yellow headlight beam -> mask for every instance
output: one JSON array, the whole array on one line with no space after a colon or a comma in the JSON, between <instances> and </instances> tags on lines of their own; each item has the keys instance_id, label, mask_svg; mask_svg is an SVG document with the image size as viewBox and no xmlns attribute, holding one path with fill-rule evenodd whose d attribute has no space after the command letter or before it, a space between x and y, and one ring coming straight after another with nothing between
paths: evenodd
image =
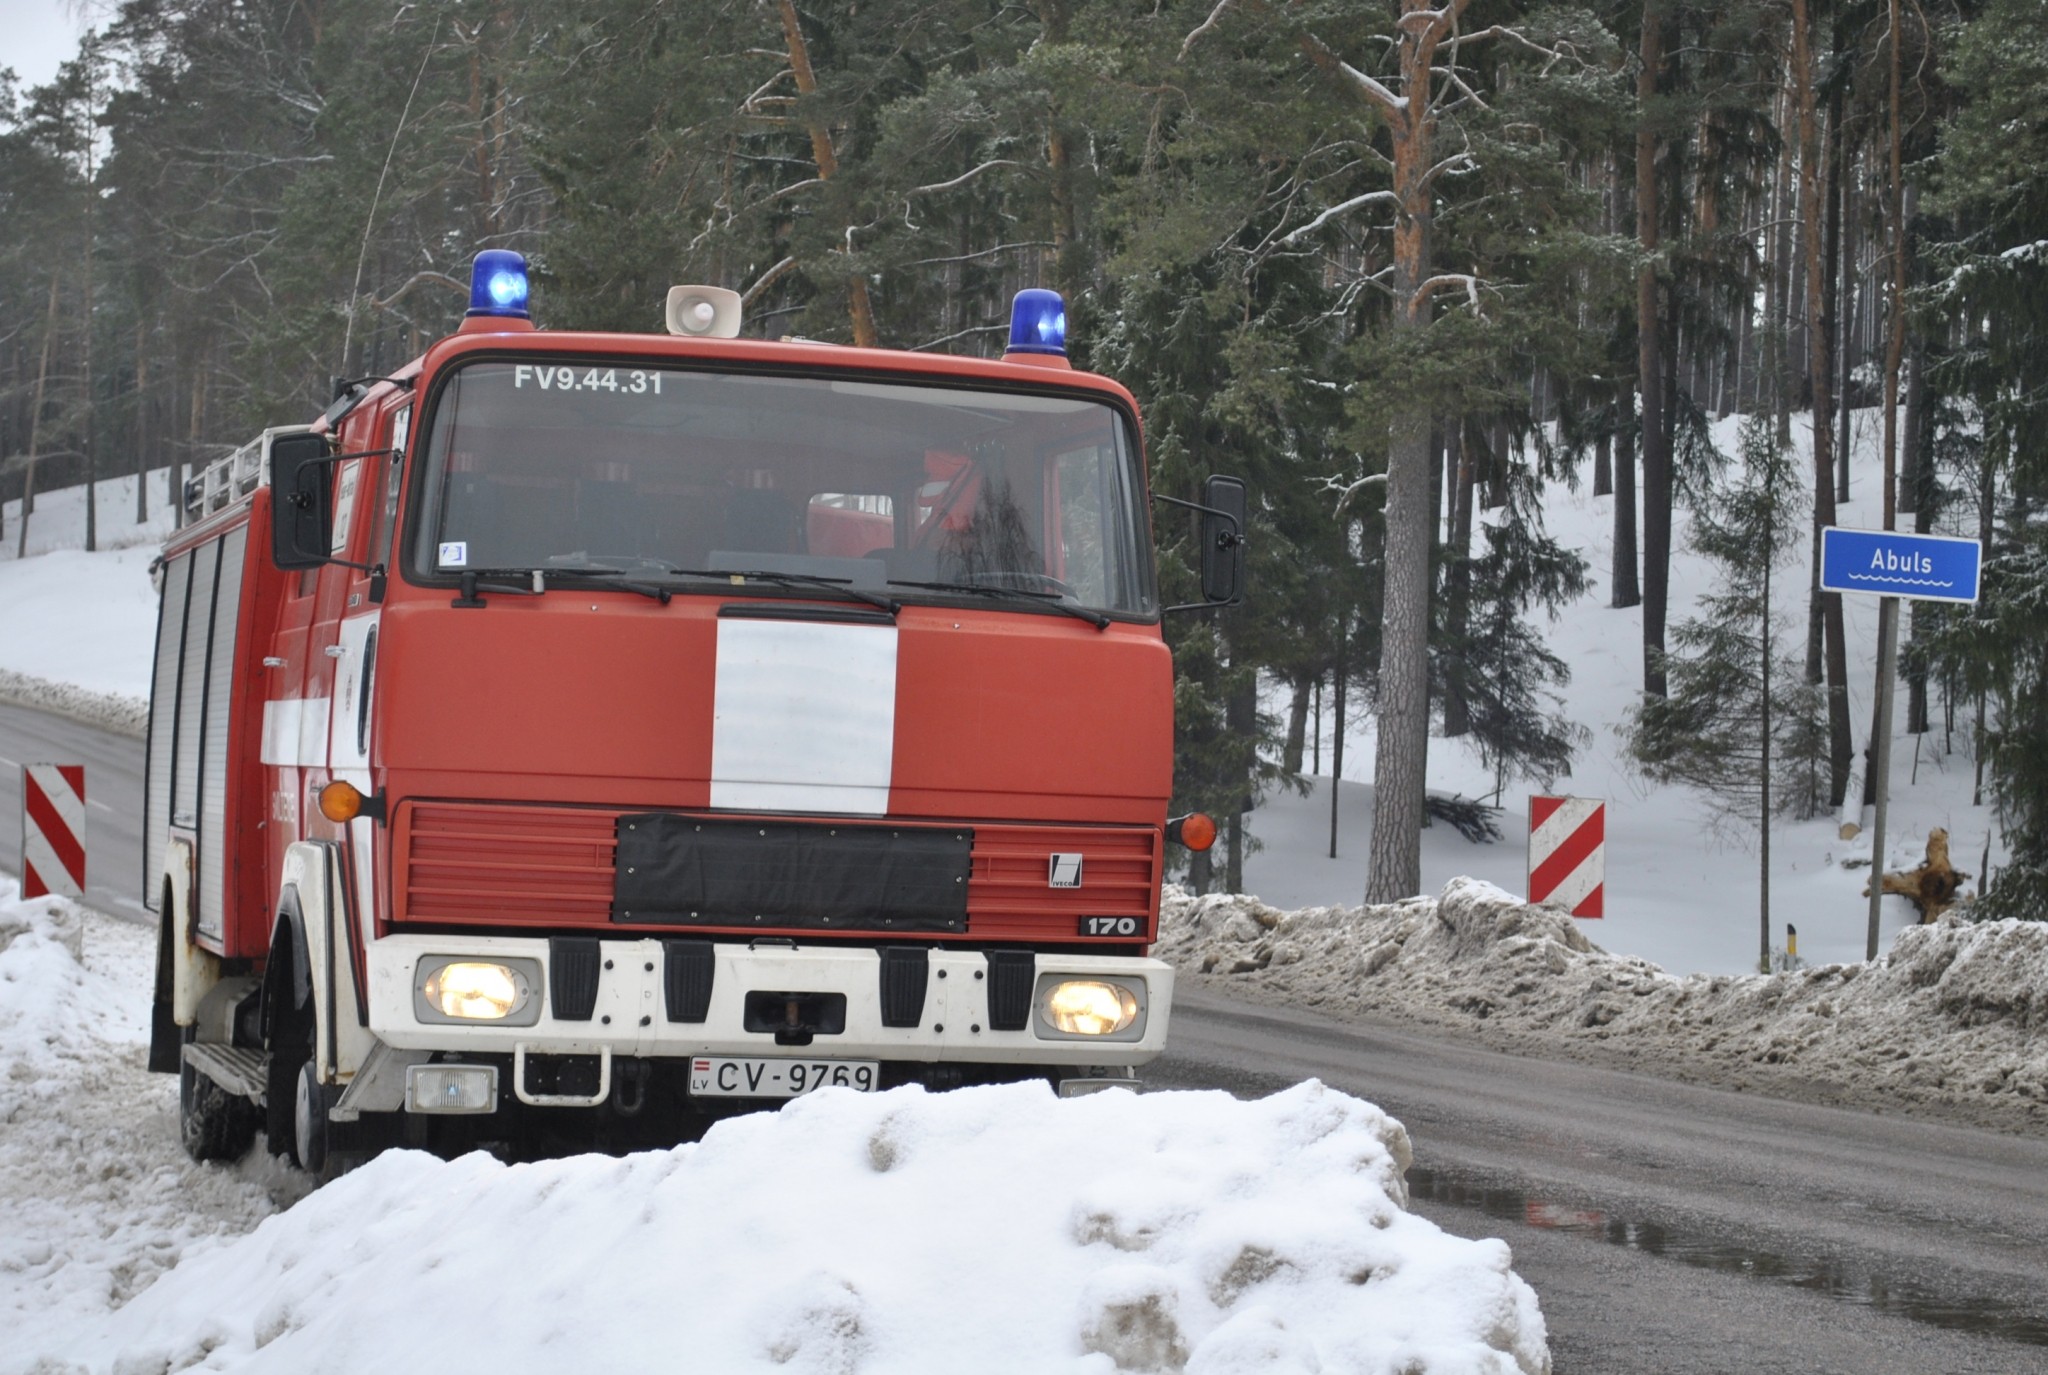
<instances>
[{"instance_id":1,"label":"yellow headlight beam","mask_svg":"<svg viewBox=\"0 0 2048 1375\"><path fill-rule=\"evenodd\" d=\"M454 962L443 966L428 977L422 989L428 1005L448 1017L469 1020L501 1020L508 1017L520 1000L519 982L510 968L502 964L479 962Z\"/></svg>"},{"instance_id":2,"label":"yellow headlight beam","mask_svg":"<svg viewBox=\"0 0 2048 1375\"><path fill-rule=\"evenodd\" d=\"M1135 1021L1139 1011L1138 1000L1130 990L1118 984L1091 980L1070 980L1053 985L1046 995L1043 1006L1046 1020L1053 1028L1065 1034L1087 1036L1108 1036L1123 1031Z\"/></svg>"}]
</instances>

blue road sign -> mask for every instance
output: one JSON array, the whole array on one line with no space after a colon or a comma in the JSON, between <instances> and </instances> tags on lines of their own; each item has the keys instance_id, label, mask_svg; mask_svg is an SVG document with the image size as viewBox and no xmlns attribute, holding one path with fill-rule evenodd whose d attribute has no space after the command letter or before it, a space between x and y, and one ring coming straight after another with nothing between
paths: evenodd
<instances>
[{"instance_id":1,"label":"blue road sign","mask_svg":"<svg viewBox=\"0 0 2048 1375\"><path fill-rule=\"evenodd\" d=\"M1981 545L1975 540L1910 533L1850 529L1830 526L1822 530L1820 585L1826 591L1974 604L1978 600L1982 558Z\"/></svg>"}]
</instances>

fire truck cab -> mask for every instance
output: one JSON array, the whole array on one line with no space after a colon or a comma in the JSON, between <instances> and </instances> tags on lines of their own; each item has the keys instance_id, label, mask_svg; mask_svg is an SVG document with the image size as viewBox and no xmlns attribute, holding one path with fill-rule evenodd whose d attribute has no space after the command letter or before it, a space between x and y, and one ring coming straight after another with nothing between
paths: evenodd
<instances>
[{"instance_id":1,"label":"fire truck cab","mask_svg":"<svg viewBox=\"0 0 2048 1375\"><path fill-rule=\"evenodd\" d=\"M517 255L483 254L464 326L394 375L349 384L316 422L269 430L190 484L190 523L164 546L146 792L144 897L162 919L150 1067L180 1074L183 1141L196 1158L238 1157L263 1127L273 1150L317 1171L334 1155L405 1143L445 1150L674 1143L719 1117L813 1091L1045 1078L1065 1094L1133 1082L1167 1037L1174 974L1151 957L1167 843L1207 844L1208 818L1170 819L1173 673L1161 634L1137 407L1120 385L1067 367L1058 297L1024 292L1004 361L738 338L739 298L710 288L675 288L664 336L535 330ZM1212 478L1199 511L1207 605L1234 601L1242 575L1243 485Z\"/></svg>"}]
</instances>

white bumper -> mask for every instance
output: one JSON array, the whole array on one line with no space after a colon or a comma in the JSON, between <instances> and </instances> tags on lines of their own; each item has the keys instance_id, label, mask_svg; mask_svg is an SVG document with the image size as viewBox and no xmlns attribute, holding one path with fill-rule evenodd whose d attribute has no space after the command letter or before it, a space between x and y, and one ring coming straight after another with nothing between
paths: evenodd
<instances>
[{"instance_id":1,"label":"white bumper","mask_svg":"<svg viewBox=\"0 0 2048 1375\"><path fill-rule=\"evenodd\" d=\"M987 962L978 951L932 949L922 1017L916 1027L882 1026L877 951L841 947L765 948L717 944L709 1012L703 1022L670 1022L664 1005L662 941L655 939L604 939L596 1003L589 1020L558 1020L546 998L533 1025L425 1022L415 1010L416 969L421 960L447 957L536 959L547 981L548 940L507 937L389 936L371 943L367 953L369 1030L380 1040L398 1050L559 1054L665 1057L736 1055L941 1062L1134 1066L1149 1062L1165 1049L1174 977L1172 967L1156 959L1039 953L1036 976L1118 977L1143 981L1145 1012L1134 1039L1057 1039L1044 1034L1035 1010L1022 1031L995 1031L989 1026ZM795 991L846 996L846 1029L799 1048L778 1046L772 1034L744 1030L743 1008L748 991Z\"/></svg>"}]
</instances>

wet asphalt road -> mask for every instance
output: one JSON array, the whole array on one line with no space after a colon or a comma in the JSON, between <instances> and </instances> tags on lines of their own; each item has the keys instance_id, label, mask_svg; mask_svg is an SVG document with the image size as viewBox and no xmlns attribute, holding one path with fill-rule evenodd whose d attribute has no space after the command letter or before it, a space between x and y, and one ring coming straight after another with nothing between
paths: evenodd
<instances>
[{"instance_id":1,"label":"wet asphalt road","mask_svg":"<svg viewBox=\"0 0 2048 1375\"><path fill-rule=\"evenodd\" d=\"M1394 1027L1344 1025L1311 1014L1252 1007L1184 987L1175 1009L1170 1053L1145 1074L1151 1085L1264 1094L1312 1076L1377 1103L1406 1124L1414 1141L1413 1207L1452 1233L1504 1237L1543 1304L1558 1375L1822 1375L2048 1375L2048 1141L1738 1094L1579 1065L1518 1058ZM94 906L138 921L143 743L31 710L0 705L0 867L18 870L21 762L85 762L88 772L88 885Z\"/></svg>"},{"instance_id":2,"label":"wet asphalt road","mask_svg":"<svg viewBox=\"0 0 2048 1375\"><path fill-rule=\"evenodd\" d=\"M145 742L42 712L0 703L0 870L19 876L22 839L22 788L20 766L27 763L85 764L86 770L87 886L90 905L109 914L141 922L153 921L141 904L141 823Z\"/></svg>"},{"instance_id":3,"label":"wet asphalt road","mask_svg":"<svg viewBox=\"0 0 2048 1375\"><path fill-rule=\"evenodd\" d=\"M1712 1372L1885 1375L2048 1372L2048 1140L1769 1099L1567 1063L1529 1060L1392 1027L1349 1026L1309 1014L1252 1007L1184 987L1177 997L1167 1056L1145 1073L1155 1087L1214 1087L1260 1095L1312 1076L1377 1103L1409 1128L1416 1156L1409 1178L1415 1209L1455 1234L1503 1237L1543 1304L1558 1375Z\"/></svg>"}]
</instances>

